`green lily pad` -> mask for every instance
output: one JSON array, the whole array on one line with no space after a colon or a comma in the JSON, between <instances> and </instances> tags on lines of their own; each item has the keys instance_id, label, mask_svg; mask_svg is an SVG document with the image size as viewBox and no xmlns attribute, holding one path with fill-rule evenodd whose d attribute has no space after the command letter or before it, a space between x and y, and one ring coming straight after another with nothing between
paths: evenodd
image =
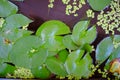
<instances>
[{"instance_id":1,"label":"green lily pad","mask_svg":"<svg viewBox=\"0 0 120 80\"><path fill-rule=\"evenodd\" d=\"M9 41L14 42L20 38L22 37L29 36L31 33L32 35L32 32L27 30L19 29L8 29L3 32L5 33L2 33L4 38L8 39Z\"/></svg>"},{"instance_id":2,"label":"green lily pad","mask_svg":"<svg viewBox=\"0 0 120 80\"><path fill-rule=\"evenodd\" d=\"M13 74L15 69L16 69L15 66L10 65L2 62L2 64L0 61L0 77L6 77L7 74L10 73L8 74Z\"/></svg>"},{"instance_id":3,"label":"green lily pad","mask_svg":"<svg viewBox=\"0 0 120 80\"><path fill-rule=\"evenodd\" d=\"M75 76L73 77L81 78L82 77L87 78L92 74L91 70L90 65L92 65L92 58L91 58L89 53L86 53L86 54L83 58L84 52L83 50L77 50L75 51L74 51L69 54L67 59L65 63L65 67L68 73L69 74Z\"/></svg>"},{"instance_id":4,"label":"green lily pad","mask_svg":"<svg viewBox=\"0 0 120 80\"><path fill-rule=\"evenodd\" d=\"M111 38L109 37L108 37L104 39L97 45L96 52L96 59L98 63L99 64L103 63L111 54L114 49L113 43Z\"/></svg>"},{"instance_id":5,"label":"green lily pad","mask_svg":"<svg viewBox=\"0 0 120 80\"><path fill-rule=\"evenodd\" d=\"M64 63L65 62L67 57L69 53L68 51L64 49L65 50L60 50L62 51L58 52L58 58L56 58Z\"/></svg>"},{"instance_id":6,"label":"green lily pad","mask_svg":"<svg viewBox=\"0 0 120 80\"><path fill-rule=\"evenodd\" d=\"M56 51L48 51L48 57L54 56L59 52Z\"/></svg>"},{"instance_id":7,"label":"green lily pad","mask_svg":"<svg viewBox=\"0 0 120 80\"><path fill-rule=\"evenodd\" d=\"M51 73L46 67L40 66L39 67L32 69L32 72L36 79L37 78L44 79L48 79L50 77Z\"/></svg>"},{"instance_id":8,"label":"green lily pad","mask_svg":"<svg viewBox=\"0 0 120 80\"><path fill-rule=\"evenodd\" d=\"M72 41L71 36L72 35L66 35L65 37L64 35L63 42L63 43L67 49L74 50L78 48L76 44Z\"/></svg>"},{"instance_id":9,"label":"green lily pad","mask_svg":"<svg viewBox=\"0 0 120 80\"><path fill-rule=\"evenodd\" d=\"M6 17L16 13L18 11L18 7L12 3L8 0L0 0L0 17Z\"/></svg>"},{"instance_id":10,"label":"green lily pad","mask_svg":"<svg viewBox=\"0 0 120 80\"><path fill-rule=\"evenodd\" d=\"M64 65L66 69L68 74L73 74L74 71L77 65L75 62L76 62L76 61L81 59L84 53L84 51L82 50L77 50L72 52L71 52L68 56L66 60Z\"/></svg>"},{"instance_id":11,"label":"green lily pad","mask_svg":"<svg viewBox=\"0 0 120 80\"><path fill-rule=\"evenodd\" d=\"M93 8L91 9L93 9L97 11L101 11L102 10L110 4L111 0L88 0L89 5Z\"/></svg>"},{"instance_id":12,"label":"green lily pad","mask_svg":"<svg viewBox=\"0 0 120 80\"><path fill-rule=\"evenodd\" d=\"M54 57L51 57L47 58L47 59L45 63L48 69L53 73L60 76L66 76L67 74L66 70L65 70L63 62L62 62L56 58Z\"/></svg>"},{"instance_id":13,"label":"green lily pad","mask_svg":"<svg viewBox=\"0 0 120 80\"><path fill-rule=\"evenodd\" d=\"M106 63L105 68L108 69L109 69L110 65L110 63L113 59L118 58L120 57L120 53L119 55L120 51L120 45L116 48L114 48L114 49ZM116 42L120 42L120 35L116 35L115 34L114 39Z\"/></svg>"},{"instance_id":14,"label":"green lily pad","mask_svg":"<svg viewBox=\"0 0 120 80\"><path fill-rule=\"evenodd\" d=\"M91 44L96 38L97 34L96 26L94 26L87 30L89 22L90 21L81 21L77 23L73 29L73 32L71 37L74 43L79 46L84 44L87 43Z\"/></svg>"},{"instance_id":15,"label":"green lily pad","mask_svg":"<svg viewBox=\"0 0 120 80\"><path fill-rule=\"evenodd\" d=\"M120 54L120 45L118 48L114 49L109 58L109 61L111 61L116 58L119 58L120 56L119 52Z\"/></svg>"},{"instance_id":16,"label":"green lily pad","mask_svg":"<svg viewBox=\"0 0 120 80\"><path fill-rule=\"evenodd\" d=\"M1 36L0 37L0 77L4 77L8 74L6 73L13 73L13 72L15 68L15 67L5 63L3 63L9 61L8 56L9 53L12 48L12 44L9 44L5 43L5 39Z\"/></svg>"},{"instance_id":17,"label":"green lily pad","mask_svg":"<svg viewBox=\"0 0 120 80\"><path fill-rule=\"evenodd\" d=\"M93 47L89 44L87 43L83 45L81 49L86 51L87 52L91 53L93 51Z\"/></svg>"},{"instance_id":18,"label":"green lily pad","mask_svg":"<svg viewBox=\"0 0 120 80\"><path fill-rule=\"evenodd\" d=\"M8 44L4 37L0 36L0 58L7 60L8 60L8 54L12 48L12 44Z\"/></svg>"},{"instance_id":19,"label":"green lily pad","mask_svg":"<svg viewBox=\"0 0 120 80\"><path fill-rule=\"evenodd\" d=\"M63 38L62 36L54 36L56 37L52 36L51 37L45 40L46 41L42 43L44 43L43 47L46 48L51 52L56 52L56 53L61 50L64 49L65 49L65 47L62 42ZM51 54L50 53L50 55L51 55Z\"/></svg>"},{"instance_id":20,"label":"green lily pad","mask_svg":"<svg viewBox=\"0 0 120 80\"><path fill-rule=\"evenodd\" d=\"M6 28L11 29L12 28L16 28L20 27L25 26L32 22L32 20L31 20L25 16L21 14L16 14L12 15L6 18L6 26L5 24Z\"/></svg>"},{"instance_id":21,"label":"green lily pad","mask_svg":"<svg viewBox=\"0 0 120 80\"><path fill-rule=\"evenodd\" d=\"M57 52L65 48L65 47L62 42L63 37L60 35L64 35L70 33L70 30L68 26L62 22L57 20L52 20L48 21L42 24L38 30L37 29L36 35L40 36L41 37L44 44L44 47L48 49L50 50L48 51L57 51Z\"/></svg>"},{"instance_id":22,"label":"green lily pad","mask_svg":"<svg viewBox=\"0 0 120 80\"><path fill-rule=\"evenodd\" d=\"M81 40L81 39L85 37L86 31L88 27L89 21L81 21L79 22L74 26L71 38L72 38L73 42L77 45L82 45Z\"/></svg>"},{"instance_id":23,"label":"green lily pad","mask_svg":"<svg viewBox=\"0 0 120 80\"><path fill-rule=\"evenodd\" d=\"M20 29L21 30L17 29L11 30L8 29L7 31L1 33L0 38L0 58L3 58L7 60L8 62L9 60L8 59L8 55L12 48L14 42L20 38L23 37L27 36L31 34L31 31L24 30Z\"/></svg>"},{"instance_id":24,"label":"green lily pad","mask_svg":"<svg viewBox=\"0 0 120 80\"><path fill-rule=\"evenodd\" d=\"M83 42L87 43L91 43L90 44L96 39L97 35L97 33L96 26L92 26L91 28L87 30L85 37L83 38Z\"/></svg>"},{"instance_id":25,"label":"green lily pad","mask_svg":"<svg viewBox=\"0 0 120 80\"><path fill-rule=\"evenodd\" d=\"M90 67L92 64L92 59L89 53L87 53L84 57L84 58L77 62L75 63L77 64L76 68L73 73L75 74L73 75L80 77L81 78L82 77L87 78L91 77L89 76L92 75L91 67Z\"/></svg>"},{"instance_id":26,"label":"green lily pad","mask_svg":"<svg viewBox=\"0 0 120 80\"><path fill-rule=\"evenodd\" d=\"M42 45L41 40L39 37L35 36L26 36L28 37L23 37L18 40L17 41L13 46L13 47L10 53L9 52L9 57L12 63L18 66L27 68L31 69L30 68L38 67L44 63L46 59L48 54L47 55L47 50L41 47L40 46Z\"/></svg>"},{"instance_id":27,"label":"green lily pad","mask_svg":"<svg viewBox=\"0 0 120 80\"><path fill-rule=\"evenodd\" d=\"M113 59L120 58L120 53L119 55L120 51L120 47L116 48L118 49L113 50L113 51L110 56L106 63L104 68L106 68L108 70L110 67L110 63Z\"/></svg>"}]
</instances>

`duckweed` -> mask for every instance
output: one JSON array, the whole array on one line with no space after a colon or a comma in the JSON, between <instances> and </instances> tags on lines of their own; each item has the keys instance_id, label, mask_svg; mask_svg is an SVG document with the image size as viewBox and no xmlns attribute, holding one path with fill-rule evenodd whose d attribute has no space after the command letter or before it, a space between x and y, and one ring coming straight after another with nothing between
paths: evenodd
<instances>
[{"instance_id":1,"label":"duckweed","mask_svg":"<svg viewBox=\"0 0 120 80\"><path fill-rule=\"evenodd\" d=\"M89 8L86 12L88 18L94 18L95 13L90 9Z\"/></svg>"},{"instance_id":2,"label":"duckweed","mask_svg":"<svg viewBox=\"0 0 120 80\"><path fill-rule=\"evenodd\" d=\"M13 76L12 74L7 74L7 76L5 77L10 78L22 78L23 79L34 78L34 77L30 69L27 69L22 67L18 67L14 72Z\"/></svg>"},{"instance_id":3,"label":"duckweed","mask_svg":"<svg viewBox=\"0 0 120 80\"><path fill-rule=\"evenodd\" d=\"M62 3L66 6L65 10L65 14L68 15L72 15L73 13L73 16L78 16L78 15L77 11L81 9L83 5L87 4L86 3L85 0L72 0L70 4L70 0L62 0ZM54 0L49 0L49 5L48 6L49 8L53 8L54 5L53 4Z\"/></svg>"},{"instance_id":4,"label":"duckweed","mask_svg":"<svg viewBox=\"0 0 120 80\"><path fill-rule=\"evenodd\" d=\"M53 5L54 1L55 0L49 0L48 8L53 8L54 7L54 3Z\"/></svg>"},{"instance_id":5,"label":"duckweed","mask_svg":"<svg viewBox=\"0 0 120 80\"><path fill-rule=\"evenodd\" d=\"M97 17L98 23L97 21L97 25L102 27L105 31L106 34L108 34L112 33L113 36L115 33L115 29L119 31L120 31L120 27L119 29L120 25L120 4L119 0L112 0L110 5L110 9L112 10L105 12L104 10L100 12L100 13Z\"/></svg>"}]
</instances>

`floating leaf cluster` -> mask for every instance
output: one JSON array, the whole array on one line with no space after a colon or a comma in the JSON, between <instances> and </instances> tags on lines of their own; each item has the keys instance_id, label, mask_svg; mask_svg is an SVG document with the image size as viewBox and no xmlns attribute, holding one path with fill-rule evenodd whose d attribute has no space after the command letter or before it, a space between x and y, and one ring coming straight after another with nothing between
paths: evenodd
<instances>
[{"instance_id":1,"label":"floating leaf cluster","mask_svg":"<svg viewBox=\"0 0 120 80\"><path fill-rule=\"evenodd\" d=\"M105 12L104 10L100 12L100 13L97 18L98 22L97 21L97 25L102 27L105 31L106 34L108 34L112 33L113 36L115 33L114 29L115 31L115 29L119 31L120 31L120 1L118 0L112 0L110 5L110 9L112 10Z\"/></svg>"},{"instance_id":2,"label":"floating leaf cluster","mask_svg":"<svg viewBox=\"0 0 120 80\"><path fill-rule=\"evenodd\" d=\"M89 28L89 22L88 20L80 21L76 24L71 32L70 28L66 24L61 21L57 20L53 20L47 21L41 25L40 26L36 32L35 35L31 35L32 32L27 29L28 24L33 21L23 15L17 13L13 13L10 11L12 13L6 14L8 15L2 14L1 17L4 16L6 17L1 18L0 41L0 78L1 76L5 77L5 76L13 78L36 78L45 79L49 78L51 74L57 75L61 78L69 77L69 78L73 79L73 78L78 79L84 78L82 77L89 78L93 74L92 70L90 66L91 65L93 64L90 54L93 50L93 48L91 45L96 38L97 34L96 28L97 27L93 26ZM6 0L5 0L7 4L10 1ZM17 65L18 67L19 68L15 69ZM4 2L4 0L0 1L0 2ZM72 75L72 78L70 76L68 75ZM92 35L92 36L89 35L93 34ZM76 67L73 66L76 65Z\"/></svg>"},{"instance_id":3,"label":"floating leaf cluster","mask_svg":"<svg viewBox=\"0 0 120 80\"><path fill-rule=\"evenodd\" d=\"M110 64L113 60L120 57L119 53L120 51L120 35L114 35L114 29L120 30L119 26L120 18L119 13L120 15L119 0L106 0L108 1L102 0L87 0L90 5L92 9L88 9L86 12L88 18L94 18L94 14L93 10L99 11L102 10L100 14L99 16L98 14L98 23L96 23L100 26L104 25L103 30L104 28L107 34L111 32L112 32L113 35L104 39L97 45L96 49L91 45L97 37L97 33L96 26L89 27L89 20L86 20L80 21L76 24L75 25L72 31L67 25L61 21L57 20L53 20L47 21L41 25L40 26L36 32L35 35L31 35L32 32L28 30L28 26L30 22L32 22L33 21L29 19L23 15L17 13L18 9L18 7L9 1L7 0L0 0L0 55L0 77L15 78L35 78L46 79L50 78L53 73L57 77L55 78L77 80L84 78L88 78L92 77L93 74L94 76L97 70L100 75L101 73L101 77L106 78L109 80L109 73L113 73L111 74L115 76L115 79L120 79L120 65L119 61L114 63L111 66ZM62 0L62 2L66 7L66 15L70 15L73 14L74 16L78 16L77 11L81 9L84 4L85 6L86 2L85 0ZM50 4L49 3L48 7L53 9L55 0L49 0ZM95 54L96 64L93 64L93 58L91 57L91 53L95 50ZM108 6L110 1L111 1L110 8L111 10L106 12L105 13L103 9L107 6ZM105 61L105 65L103 71L99 69L100 65ZM113 26L109 26L109 24L111 25ZM23 0L18 0L21 1ZM17 68L15 67L18 66Z\"/></svg>"}]
</instances>

